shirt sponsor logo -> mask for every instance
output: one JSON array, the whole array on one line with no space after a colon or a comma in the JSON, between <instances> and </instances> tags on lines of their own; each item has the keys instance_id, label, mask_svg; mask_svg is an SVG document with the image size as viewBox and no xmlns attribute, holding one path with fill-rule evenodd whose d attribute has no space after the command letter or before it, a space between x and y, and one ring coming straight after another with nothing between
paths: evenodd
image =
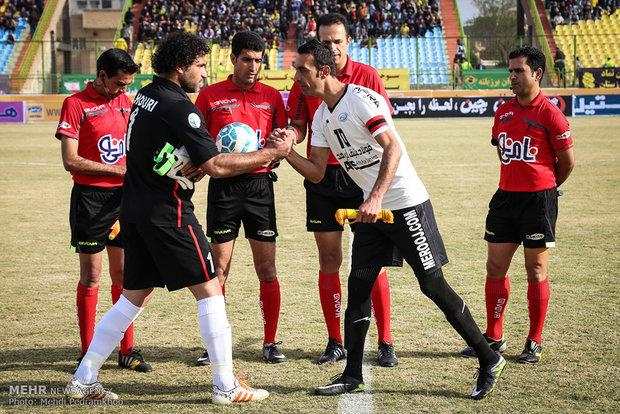
<instances>
[{"instance_id":1,"label":"shirt sponsor logo","mask_svg":"<svg viewBox=\"0 0 620 414\"><path fill-rule=\"evenodd\" d=\"M404 218L408 227L422 265L424 270L428 270L436 266L436 263L430 248L427 238L423 229L416 211L412 209L412 210L404 214Z\"/></svg>"},{"instance_id":2,"label":"shirt sponsor logo","mask_svg":"<svg viewBox=\"0 0 620 414\"><path fill-rule=\"evenodd\" d=\"M346 171L353 170L361 170L372 167L379 164L381 161L376 154L370 157L364 158L360 160L345 160L342 164Z\"/></svg>"},{"instance_id":3,"label":"shirt sponsor logo","mask_svg":"<svg viewBox=\"0 0 620 414\"><path fill-rule=\"evenodd\" d=\"M138 93L135 98L134 103L137 106L150 112L152 112L159 102L147 96Z\"/></svg>"},{"instance_id":4,"label":"shirt sponsor logo","mask_svg":"<svg viewBox=\"0 0 620 414\"><path fill-rule=\"evenodd\" d=\"M98 106L90 108L85 108L84 111L85 115L87 118L94 117L98 116L108 111L105 105L106 104L103 104Z\"/></svg>"},{"instance_id":5,"label":"shirt sponsor logo","mask_svg":"<svg viewBox=\"0 0 620 414\"><path fill-rule=\"evenodd\" d=\"M267 102L261 103L255 103L253 102L249 104L256 109L269 110L269 112L272 108L272 105Z\"/></svg>"},{"instance_id":6,"label":"shirt sponsor logo","mask_svg":"<svg viewBox=\"0 0 620 414\"><path fill-rule=\"evenodd\" d=\"M72 129L72 125L65 121L61 121L59 124L58 129Z\"/></svg>"},{"instance_id":7,"label":"shirt sponsor logo","mask_svg":"<svg viewBox=\"0 0 620 414\"><path fill-rule=\"evenodd\" d=\"M110 134L100 137L97 145L100 152L100 157L103 163L108 164L114 164L120 159L125 156L125 144L124 140L112 138Z\"/></svg>"},{"instance_id":8,"label":"shirt sponsor logo","mask_svg":"<svg viewBox=\"0 0 620 414\"><path fill-rule=\"evenodd\" d=\"M363 155L372 152L372 148L371 144L368 144L364 146L356 149L350 149L347 151L345 151L337 153L336 158L339 159L350 158Z\"/></svg>"},{"instance_id":9,"label":"shirt sponsor logo","mask_svg":"<svg viewBox=\"0 0 620 414\"><path fill-rule=\"evenodd\" d=\"M500 149L500 156L502 164L508 165L513 161L522 161L528 163L536 162L536 156L538 152L538 148L531 145L531 137L524 136L522 142L514 140L508 137L506 133L503 132L498 135L498 145Z\"/></svg>"},{"instance_id":10,"label":"shirt sponsor logo","mask_svg":"<svg viewBox=\"0 0 620 414\"><path fill-rule=\"evenodd\" d=\"M544 238L544 234L540 233L536 233L529 235L525 235L525 238L528 240L540 240Z\"/></svg>"},{"instance_id":11,"label":"shirt sponsor logo","mask_svg":"<svg viewBox=\"0 0 620 414\"><path fill-rule=\"evenodd\" d=\"M215 106L209 110L212 112L219 111L227 111L231 113L232 113L234 109L238 108L240 105L237 103L231 103L229 104L224 104L216 106Z\"/></svg>"},{"instance_id":12,"label":"shirt sponsor logo","mask_svg":"<svg viewBox=\"0 0 620 414\"><path fill-rule=\"evenodd\" d=\"M322 224L322 221L320 220L311 219L310 218L309 223L314 224Z\"/></svg>"},{"instance_id":13,"label":"shirt sponsor logo","mask_svg":"<svg viewBox=\"0 0 620 414\"><path fill-rule=\"evenodd\" d=\"M513 118L514 114L512 111L510 111L500 115L499 118L501 123L505 123L509 121L509 120Z\"/></svg>"},{"instance_id":14,"label":"shirt sponsor logo","mask_svg":"<svg viewBox=\"0 0 620 414\"><path fill-rule=\"evenodd\" d=\"M198 114L194 113L190 113L188 116L188 122L191 127L195 128L199 128L201 125L201 120Z\"/></svg>"},{"instance_id":15,"label":"shirt sponsor logo","mask_svg":"<svg viewBox=\"0 0 620 414\"><path fill-rule=\"evenodd\" d=\"M359 87L356 87L352 90L356 93L367 99L372 103L378 108L380 107L380 103L375 97L365 90L364 90Z\"/></svg>"},{"instance_id":16,"label":"shirt sponsor logo","mask_svg":"<svg viewBox=\"0 0 620 414\"><path fill-rule=\"evenodd\" d=\"M237 103L237 99L236 98L233 98L229 99L223 99L212 102L214 107L224 105L233 104Z\"/></svg>"},{"instance_id":17,"label":"shirt sponsor logo","mask_svg":"<svg viewBox=\"0 0 620 414\"><path fill-rule=\"evenodd\" d=\"M225 229L221 230L215 230L213 233L217 235L221 235L230 233L233 231L230 229Z\"/></svg>"},{"instance_id":18,"label":"shirt sponsor logo","mask_svg":"<svg viewBox=\"0 0 620 414\"><path fill-rule=\"evenodd\" d=\"M275 235L275 231L271 230L260 230L256 232L259 236L270 237L274 236Z\"/></svg>"}]
</instances>

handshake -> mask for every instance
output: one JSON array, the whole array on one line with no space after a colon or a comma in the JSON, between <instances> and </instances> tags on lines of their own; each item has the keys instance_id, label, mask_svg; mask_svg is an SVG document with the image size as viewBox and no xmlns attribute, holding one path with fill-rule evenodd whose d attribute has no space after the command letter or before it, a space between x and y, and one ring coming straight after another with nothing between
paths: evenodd
<instances>
[{"instance_id":1,"label":"handshake","mask_svg":"<svg viewBox=\"0 0 620 414\"><path fill-rule=\"evenodd\" d=\"M274 129L266 141L264 148L271 148L276 150L276 156L270 165L273 169L284 158L288 156L293 146L297 139L297 133L295 129L288 127L284 128L278 128Z\"/></svg>"}]
</instances>

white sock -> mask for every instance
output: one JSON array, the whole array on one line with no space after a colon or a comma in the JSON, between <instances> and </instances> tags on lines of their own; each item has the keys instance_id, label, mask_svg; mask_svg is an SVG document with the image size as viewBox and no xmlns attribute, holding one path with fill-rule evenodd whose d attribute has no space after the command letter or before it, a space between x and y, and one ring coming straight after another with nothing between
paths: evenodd
<instances>
[{"instance_id":1,"label":"white sock","mask_svg":"<svg viewBox=\"0 0 620 414\"><path fill-rule=\"evenodd\" d=\"M139 315L143 309L132 304L128 299L121 295L119 299L108 312L106 312L97 325L95 329L94 335L89 347L73 377L83 384L90 384L97 381L98 373L102 365L119 343L127 329Z\"/></svg>"},{"instance_id":2,"label":"white sock","mask_svg":"<svg viewBox=\"0 0 620 414\"><path fill-rule=\"evenodd\" d=\"M229 390L235 387L235 377L233 373L232 348L232 339L231 328L226 313L224 296L218 295L197 301L199 326L204 345L208 352L213 378L213 385L223 390Z\"/></svg>"}]
</instances>

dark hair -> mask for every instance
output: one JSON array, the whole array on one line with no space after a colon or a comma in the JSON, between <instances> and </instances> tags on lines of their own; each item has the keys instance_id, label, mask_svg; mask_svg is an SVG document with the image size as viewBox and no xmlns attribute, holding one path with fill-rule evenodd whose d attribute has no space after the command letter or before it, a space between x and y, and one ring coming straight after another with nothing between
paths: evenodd
<instances>
[{"instance_id":1,"label":"dark hair","mask_svg":"<svg viewBox=\"0 0 620 414\"><path fill-rule=\"evenodd\" d=\"M208 54L210 50L209 46L205 39L186 32L176 32L167 36L154 53L152 60L152 66L156 74L162 75L169 74L177 68L188 68L199 57Z\"/></svg>"},{"instance_id":2,"label":"dark hair","mask_svg":"<svg viewBox=\"0 0 620 414\"><path fill-rule=\"evenodd\" d=\"M97 76L102 69L108 77L112 77L117 75L119 71L132 75L138 72L140 68L140 66L134 62L131 56L125 51L121 49L112 48L105 51L98 57L96 64Z\"/></svg>"},{"instance_id":3,"label":"dark hair","mask_svg":"<svg viewBox=\"0 0 620 414\"><path fill-rule=\"evenodd\" d=\"M312 38L312 39L299 46L298 51L299 54L313 54L315 66L319 69L327 65L330 69L330 74L334 76L337 73L336 68L335 59L332 50L328 47L324 45L316 38Z\"/></svg>"},{"instance_id":4,"label":"dark hair","mask_svg":"<svg viewBox=\"0 0 620 414\"><path fill-rule=\"evenodd\" d=\"M542 73L544 74L546 69L546 61L544 53L540 50L534 47L530 46L525 46L517 48L509 53L509 59L514 59L520 57L525 57L527 65L534 71L538 70L539 68L542 69Z\"/></svg>"},{"instance_id":5,"label":"dark hair","mask_svg":"<svg viewBox=\"0 0 620 414\"><path fill-rule=\"evenodd\" d=\"M330 13L322 15L318 18L317 25L317 31L322 26L330 26L336 24L341 24L344 26L346 35L349 36L350 33L348 21L344 15L337 13Z\"/></svg>"},{"instance_id":6,"label":"dark hair","mask_svg":"<svg viewBox=\"0 0 620 414\"><path fill-rule=\"evenodd\" d=\"M237 32L232 38L231 51L234 56L239 56L243 50L249 50L264 53L266 46L264 40L256 32L248 31Z\"/></svg>"}]
</instances>

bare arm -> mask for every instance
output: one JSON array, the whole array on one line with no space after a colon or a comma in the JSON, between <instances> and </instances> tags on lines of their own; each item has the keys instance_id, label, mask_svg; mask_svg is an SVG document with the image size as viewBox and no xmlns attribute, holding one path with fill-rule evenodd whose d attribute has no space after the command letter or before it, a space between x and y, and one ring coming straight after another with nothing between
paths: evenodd
<instances>
[{"instance_id":1,"label":"bare arm","mask_svg":"<svg viewBox=\"0 0 620 414\"><path fill-rule=\"evenodd\" d=\"M383 198L391 185L401 156L401 150L399 144L392 131L388 130L378 135L375 139L383 149L383 155L381 161L377 178L373 187L367 199L360 205L359 210L360 214L357 221L364 222L375 222L380 211Z\"/></svg>"},{"instance_id":2,"label":"bare arm","mask_svg":"<svg viewBox=\"0 0 620 414\"><path fill-rule=\"evenodd\" d=\"M296 143L298 143L303 142L306 137L307 131L307 122L300 120L291 119L290 123L290 127L291 126L296 129L297 134L297 138Z\"/></svg>"},{"instance_id":3,"label":"bare arm","mask_svg":"<svg viewBox=\"0 0 620 414\"><path fill-rule=\"evenodd\" d=\"M303 176L313 183L318 183L323 179L330 151L329 148L311 146L311 151L308 159L300 155L293 149L286 158L290 165Z\"/></svg>"},{"instance_id":4,"label":"bare arm","mask_svg":"<svg viewBox=\"0 0 620 414\"><path fill-rule=\"evenodd\" d=\"M78 155L78 140L65 136L61 136L61 152L63 164L65 170L73 173L77 173L89 175L106 176L123 176L126 170L126 166L114 165L109 165L92 161Z\"/></svg>"},{"instance_id":5,"label":"bare arm","mask_svg":"<svg viewBox=\"0 0 620 414\"><path fill-rule=\"evenodd\" d=\"M564 151L557 153L557 160L555 166L555 173L557 186L559 186L567 180L573 169L575 164L575 161L573 149L572 147Z\"/></svg>"},{"instance_id":6,"label":"bare arm","mask_svg":"<svg viewBox=\"0 0 620 414\"><path fill-rule=\"evenodd\" d=\"M269 141L269 146L254 152L246 153L222 153L211 158L198 167L199 170L213 177L218 178L237 175L249 172L259 167L267 165L273 161L285 157L291 149L292 143L292 137L290 136L277 141Z\"/></svg>"}]
</instances>

